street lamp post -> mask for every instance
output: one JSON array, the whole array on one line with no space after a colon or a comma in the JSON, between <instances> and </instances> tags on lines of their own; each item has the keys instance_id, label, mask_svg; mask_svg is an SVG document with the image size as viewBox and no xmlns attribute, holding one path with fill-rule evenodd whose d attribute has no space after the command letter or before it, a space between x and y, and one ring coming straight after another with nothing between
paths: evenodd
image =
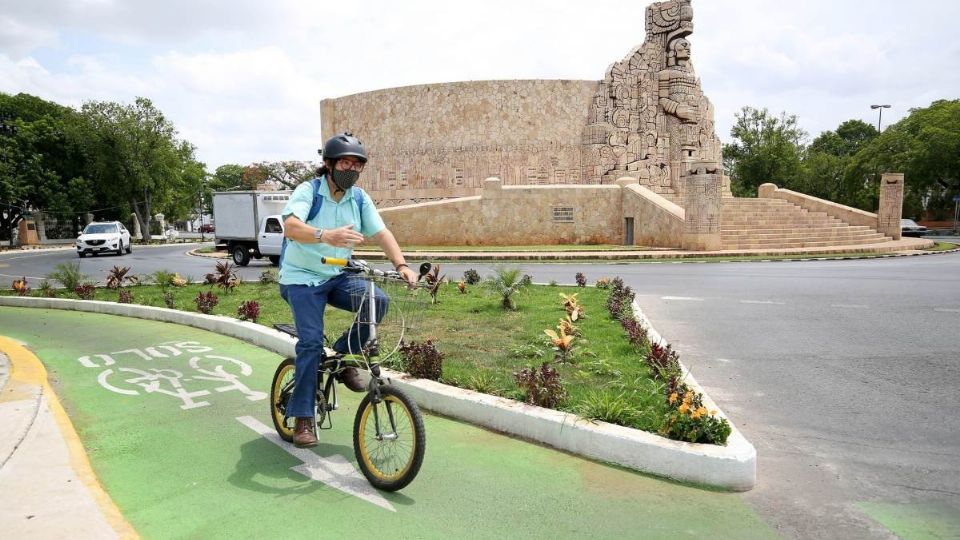
<instances>
[{"instance_id":1,"label":"street lamp post","mask_svg":"<svg viewBox=\"0 0 960 540\"><path fill-rule=\"evenodd\" d=\"M878 128L877 127L878 134L881 130L882 114L882 110L886 108L891 108L891 105L887 104L879 105L881 104L874 104L870 106L873 110L879 109Z\"/></svg>"}]
</instances>

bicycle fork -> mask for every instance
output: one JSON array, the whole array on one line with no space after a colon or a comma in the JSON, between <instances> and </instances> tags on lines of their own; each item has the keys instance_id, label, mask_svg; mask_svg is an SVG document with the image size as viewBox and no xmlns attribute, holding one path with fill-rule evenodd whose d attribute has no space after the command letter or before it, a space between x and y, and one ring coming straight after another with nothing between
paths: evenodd
<instances>
[{"instance_id":1,"label":"bicycle fork","mask_svg":"<svg viewBox=\"0 0 960 540\"><path fill-rule=\"evenodd\" d=\"M379 441L388 441L397 440L398 436L396 432L396 424L392 409L388 401L383 400L380 396L378 391L371 400L373 407L374 418L376 431L376 439ZM382 404L387 412L389 423L391 429L389 433L383 433L381 428L380 413L379 415L380 404Z\"/></svg>"}]
</instances>

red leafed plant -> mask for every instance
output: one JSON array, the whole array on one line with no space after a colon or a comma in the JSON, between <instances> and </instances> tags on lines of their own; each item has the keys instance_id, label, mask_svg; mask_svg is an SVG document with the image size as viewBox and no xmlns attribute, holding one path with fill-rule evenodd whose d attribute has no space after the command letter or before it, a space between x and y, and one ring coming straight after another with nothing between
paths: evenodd
<instances>
[{"instance_id":1,"label":"red leafed plant","mask_svg":"<svg viewBox=\"0 0 960 540\"><path fill-rule=\"evenodd\" d=\"M211 313L213 309L219 302L218 297L212 292L199 292L197 296L194 300L197 306L198 311L205 314Z\"/></svg>"},{"instance_id":2,"label":"red leafed plant","mask_svg":"<svg viewBox=\"0 0 960 540\"><path fill-rule=\"evenodd\" d=\"M260 314L260 307L259 303L253 300L247 300L239 305L237 311L238 318L241 320L248 320L252 322L256 322Z\"/></svg>"}]
</instances>

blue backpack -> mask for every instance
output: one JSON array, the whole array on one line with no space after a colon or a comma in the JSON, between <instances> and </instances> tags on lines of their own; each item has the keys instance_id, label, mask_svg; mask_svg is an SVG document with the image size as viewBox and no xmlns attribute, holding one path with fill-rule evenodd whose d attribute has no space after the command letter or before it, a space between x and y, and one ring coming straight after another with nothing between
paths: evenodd
<instances>
[{"instance_id":1,"label":"blue backpack","mask_svg":"<svg viewBox=\"0 0 960 540\"><path fill-rule=\"evenodd\" d=\"M314 190L312 204L305 222L309 222L317 216L323 204L323 198L319 193L321 185L319 177L311 180ZM360 188L355 186L350 188L350 192L355 205L357 206L358 214L360 217L360 229L362 229L362 216L363 206L365 202L365 192ZM282 242L279 267L282 267L284 255L288 244L288 240L285 235Z\"/></svg>"}]
</instances>

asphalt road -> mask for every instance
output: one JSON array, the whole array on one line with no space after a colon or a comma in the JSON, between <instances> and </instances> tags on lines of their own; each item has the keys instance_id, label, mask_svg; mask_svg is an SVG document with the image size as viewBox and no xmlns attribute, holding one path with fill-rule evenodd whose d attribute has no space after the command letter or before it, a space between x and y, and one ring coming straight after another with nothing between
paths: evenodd
<instances>
[{"instance_id":1,"label":"asphalt road","mask_svg":"<svg viewBox=\"0 0 960 540\"><path fill-rule=\"evenodd\" d=\"M759 486L742 497L787 538L885 538L892 523L904 523L912 530L929 529L933 537L960 535L960 398L955 390L960 378L960 253L934 256L844 261L690 264L577 264L521 265L539 282L573 283L575 272L583 272L590 283L601 277L621 276L637 293L642 307L659 331L680 351L682 361L758 449ZM139 248L132 255L81 260L83 271L101 279L114 263L133 267L134 273L147 274L162 268L198 278L211 270L215 261L183 255L188 247ZM0 256L0 278L44 276L57 263L77 260L75 254L61 251ZM486 274L487 264L443 264L443 273L457 278L469 267ZM246 279L255 279L270 264L264 260L240 270Z\"/></svg>"}]
</instances>

